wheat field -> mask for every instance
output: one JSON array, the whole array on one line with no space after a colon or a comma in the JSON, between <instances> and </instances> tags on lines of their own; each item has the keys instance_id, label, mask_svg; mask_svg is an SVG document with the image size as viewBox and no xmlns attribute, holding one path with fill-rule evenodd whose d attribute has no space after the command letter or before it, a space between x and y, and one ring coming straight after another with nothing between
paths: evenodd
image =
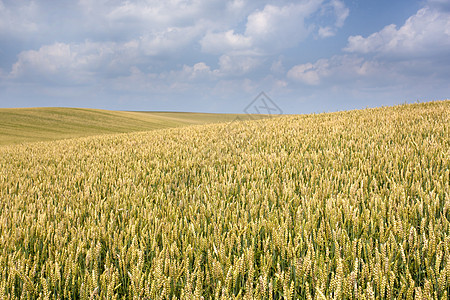
<instances>
[{"instance_id":1,"label":"wheat field","mask_svg":"<svg viewBox=\"0 0 450 300\"><path fill-rule=\"evenodd\" d=\"M450 291L450 135L449 124L450 100L425 103L323 114L287 116L262 120L203 125L143 132L100 136L0 147L0 296L4 299L354 299L448 299Z\"/></svg>"},{"instance_id":2,"label":"wheat field","mask_svg":"<svg viewBox=\"0 0 450 300\"><path fill-rule=\"evenodd\" d=\"M253 118L261 119L267 117L263 115L227 114L203 113L169 112L146 112L116 111L80 108L50 107L40 107L36 108L0 108L0 146L41 141L47 141L107 134L136 132L211 123L231 121L238 118L243 120Z\"/></svg>"}]
</instances>

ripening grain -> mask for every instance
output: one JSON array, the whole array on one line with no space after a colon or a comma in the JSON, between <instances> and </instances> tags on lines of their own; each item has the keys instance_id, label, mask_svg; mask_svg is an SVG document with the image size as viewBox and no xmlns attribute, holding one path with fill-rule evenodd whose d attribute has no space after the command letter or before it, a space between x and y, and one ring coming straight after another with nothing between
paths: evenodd
<instances>
[{"instance_id":1,"label":"ripening grain","mask_svg":"<svg viewBox=\"0 0 450 300\"><path fill-rule=\"evenodd\" d=\"M250 116L242 114L187 113L179 112L146 112L114 111L94 109L74 108L55 108L43 107L41 108L0 108L0 146L24 143L28 142L47 141L107 134L127 133L177 127L230 121L236 118L247 120ZM252 115L251 117L260 119L268 117L265 115Z\"/></svg>"},{"instance_id":2,"label":"ripening grain","mask_svg":"<svg viewBox=\"0 0 450 300\"><path fill-rule=\"evenodd\" d=\"M0 147L0 298L87 298L208 299L233 298L260 299L447 299L450 292L450 160L449 100L430 103L317 115L287 116L253 122L238 122L227 125L210 125L3 147Z\"/></svg>"}]
</instances>

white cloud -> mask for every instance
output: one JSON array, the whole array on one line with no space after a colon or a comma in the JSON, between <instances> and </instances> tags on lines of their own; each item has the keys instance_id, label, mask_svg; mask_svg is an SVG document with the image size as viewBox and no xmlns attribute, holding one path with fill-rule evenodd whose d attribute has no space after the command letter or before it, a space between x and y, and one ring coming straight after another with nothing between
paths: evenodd
<instances>
[{"instance_id":1,"label":"white cloud","mask_svg":"<svg viewBox=\"0 0 450 300\"><path fill-rule=\"evenodd\" d=\"M210 67L205 64L207 63L201 62L200 63L196 63L192 68L192 70L195 77L198 74L209 74L210 72Z\"/></svg>"},{"instance_id":2,"label":"white cloud","mask_svg":"<svg viewBox=\"0 0 450 300\"><path fill-rule=\"evenodd\" d=\"M309 1L305 3L293 4L282 6L266 5L262 11L257 11L249 15L246 27L245 34L253 40L256 46L267 48L278 49L288 48L294 46L308 35L309 30L305 24L304 19L313 13L318 10L322 1Z\"/></svg>"},{"instance_id":3,"label":"white cloud","mask_svg":"<svg viewBox=\"0 0 450 300\"><path fill-rule=\"evenodd\" d=\"M162 54L176 56L183 52L185 48L195 48L200 44L204 52L221 55L227 53L244 51L248 53L252 46L249 38L237 33L239 25L261 3L243 0L208 0L134 1L112 2L104 0L99 1L87 0L80 0L79 4L84 18L88 20L83 30L89 30L100 36L110 36L111 32L122 40L139 40L144 55L158 55Z\"/></svg>"},{"instance_id":4,"label":"white cloud","mask_svg":"<svg viewBox=\"0 0 450 300\"><path fill-rule=\"evenodd\" d=\"M214 78L216 72L211 70L210 66L203 62L199 62L191 66L184 65L181 71L172 71L170 76L173 76L172 81L184 82L189 81L189 82L196 81L198 82L203 81L208 81Z\"/></svg>"},{"instance_id":5,"label":"white cloud","mask_svg":"<svg viewBox=\"0 0 450 300\"><path fill-rule=\"evenodd\" d=\"M327 27L320 27L318 33L321 38L324 38L334 36L336 34L334 30L329 26L325 26Z\"/></svg>"},{"instance_id":6,"label":"white cloud","mask_svg":"<svg viewBox=\"0 0 450 300\"><path fill-rule=\"evenodd\" d=\"M336 20L335 24L337 27L341 27L343 26L346 19L349 15L350 11L349 10L342 1L336 0L331 1L331 3L334 10L334 12L336 16Z\"/></svg>"},{"instance_id":7,"label":"white cloud","mask_svg":"<svg viewBox=\"0 0 450 300\"><path fill-rule=\"evenodd\" d=\"M288 72L287 76L310 85L318 85L320 80L318 72L311 63L306 63L308 64L304 64L295 66Z\"/></svg>"},{"instance_id":8,"label":"white cloud","mask_svg":"<svg viewBox=\"0 0 450 300\"><path fill-rule=\"evenodd\" d=\"M424 62L388 62L372 58L370 59L355 55L337 55L326 59L320 59L313 63L300 64L293 67L287 72L287 77L293 81L308 85L315 86L319 85L328 87L337 86L345 86L353 88L362 87L373 87L394 86L400 83L407 84L427 75L420 71L424 68Z\"/></svg>"},{"instance_id":9,"label":"white cloud","mask_svg":"<svg viewBox=\"0 0 450 300\"><path fill-rule=\"evenodd\" d=\"M340 54L313 62L295 65L286 74L287 78L291 80L291 84L299 84L310 86L319 86L329 88L367 89L378 90L395 87L402 89L418 90L418 87L426 88L432 84L443 83L450 74L450 56L450 13L436 8L436 2L442 5L441 1L433 0L433 6L426 6L406 20L404 24L398 27L394 24L386 26L380 31L372 34L365 38L361 36L349 36L347 48L342 49L352 54ZM330 34L326 28L318 33L324 35Z\"/></svg>"},{"instance_id":10,"label":"white cloud","mask_svg":"<svg viewBox=\"0 0 450 300\"><path fill-rule=\"evenodd\" d=\"M18 60L12 63L10 78L31 78L33 74L56 74L65 70L66 77L76 73L102 74L105 69L109 72L100 76L111 76L111 70L122 75L127 70L136 63L146 64L148 69L153 69L152 65L160 56L182 61L187 51L192 55L200 47L203 52L217 55L218 73L227 76L234 72L238 76L246 74L255 68L263 61L262 57L275 54L284 49L296 46L310 34L316 27L311 24L315 20L309 20L320 8L323 3L335 8L336 19L340 19L345 13L345 7L339 0L307 0L299 2L283 1L214 0L126 1L92 0L81 0L72 3L66 2L55 4L33 1L15 5L5 4L0 0L0 32L9 32L12 27L29 33L20 36L24 39L31 38L37 41L17 54ZM335 25L331 24L320 32L324 36L332 32ZM29 32L39 31L39 37L35 39ZM63 9L65 14L54 14L59 9ZM201 53L197 53L197 60L201 60ZM155 62L163 69L163 62ZM165 71L173 69L173 65L164 69ZM189 61L194 61L193 57L189 57ZM90 62L83 65L83 61Z\"/></svg>"},{"instance_id":11,"label":"white cloud","mask_svg":"<svg viewBox=\"0 0 450 300\"><path fill-rule=\"evenodd\" d=\"M85 42L78 44L54 43L54 44L42 46L37 50L30 50L21 52L18 56L18 60L13 64L12 69L9 75L9 79L18 79L39 80L52 77L55 81L74 80L74 83L87 82L92 79L93 74L99 75L103 73L120 71L123 66L131 62L131 58L136 50L137 45L132 42L123 44L90 42Z\"/></svg>"},{"instance_id":12,"label":"white cloud","mask_svg":"<svg viewBox=\"0 0 450 300\"><path fill-rule=\"evenodd\" d=\"M414 15L407 19L405 23L399 28L393 24L386 26L380 31L372 34L366 38L359 36L350 36L348 39L348 45L344 50L348 52L367 54L372 53L388 56L394 56L408 59L414 57L433 56L440 53L448 55L450 48L450 14L437 10L426 7L421 9Z\"/></svg>"},{"instance_id":13,"label":"white cloud","mask_svg":"<svg viewBox=\"0 0 450 300\"><path fill-rule=\"evenodd\" d=\"M329 71L329 61L326 59L322 59L313 64L309 63L297 65L293 67L288 71L287 76L288 78L304 83L308 85L317 85L320 83L321 77L328 75Z\"/></svg>"},{"instance_id":14,"label":"white cloud","mask_svg":"<svg viewBox=\"0 0 450 300\"><path fill-rule=\"evenodd\" d=\"M114 23L137 23L155 26L161 28L175 26L180 27L187 26L191 26L203 17L208 16L205 12L216 13L208 9L212 6L217 10L224 7L225 3L221 3L218 1L209 1L209 4L206 0L194 1L177 0L165 1L127 1L123 2L119 5L111 7L109 2L102 9L112 8L106 13L106 19Z\"/></svg>"},{"instance_id":15,"label":"white cloud","mask_svg":"<svg viewBox=\"0 0 450 300\"><path fill-rule=\"evenodd\" d=\"M310 35L318 33L323 37L335 34L346 18L346 7L339 0L268 0L260 1L238 0L129 0L87 0L51 2L45 1L0 1L0 35L8 32L8 39L21 42L0 65L4 71L2 77L3 84L20 85L29 83L49 89L65 86L99 86L106 91L133 94L136 90L146 95L184 91L201 90L218 91L223 87L229 87L235 95L243 92L254 93L256 89L285 88L291 82L284 77L289 66L278 58L283 57L285 49L296 47ZM314 63L312 68L301 74L300 69L291 72L291 79L316 84L322 83L324 75ZM322 6L328 7L326 19L321 14Z\"/></svg>"},{"instance_id":16,"label":"white cloud","mask_svg":"<svg viewBox=\"0 0 450 300\"><path fill-rule=\"evenodd\" d=\"M216 33L208 32L203 38L200 42L204 52L216 54L226 53L233 52L245 51L251 48L252 42L250 38L240 34L235 34L234 30L229 30L225 32Z\"/></svg>"},{"instance_id":17,"label":"white cloud","mask_svg":"<svg viewBox=\"0 0 450 300\"><path fill-rule=\"evenodd\" d=\"M27 33L35 33L38 29L38 25L36 22L36 17L38 14L38 9L36 4L34 1L27 3L19 3L11 7L6 7L3 2L0 0L0 35L15 35ZM17 17L19 14L20 18Z\"/></svg>"},{"instance_id":18,"label":"white cloud","mask_svg":"<svg viewBox=\"0 0 450 300\"><path fill-rule=\"evenodd\" d=\"M185 82L202 81L218 81L230 78L237 78L246 75L262 64L263 60L259 58L256 58L244 55L223 55L219 58L218 67L219 68L213 69L204 62L198 62L191 66L184 65L181 70L174 70L164 74L162 74L162 77L171 81Z\"/></svg>"},{"instance_id":19,"label":"white cloud","mask_svg":"<svg viewBox=\"0 0 450 300\"><path fill-rule=\"evenodd\" d=\"M327 38L333 36L337 34L338 29L342 27L349 14L349 10L342 1L338 0L331 0L331 1L322 5L320 9L321 11L321 15L324 20L324 24L318 25L319 28L317 33L320 38ZM334 23L329 22L334 19Z\"/></svg>"},{"instance_id":20,"label":"white cloud","mask_svg":"<svg viewBox=\"0 0 450 300\"><path fill-rule=\"evenodd\" d=\"M281 5L266 4L263 9L254 11L248 15L244 33L237 33L233 30L217 32L210 30L200 42L203 51L207 53L219 54L226 54L230 51L246 51L261 55L262 54L266 55L275 53L281 50L296 46L308 36L312 32L315 27L308 23L307 19L318 13L324 2L323 0L311 0ZM322 38L336 34L336 27L341 27L350 12L341 1L334 0L326 4L327 7L331 8L336 18L336 23L324 27L320 27L319 34Z\"/></svg>"},{"instance_id":21,"label":"white cloud","mask_svg":"<svg viewBox=\"0 0 450 300\"><path fill-rule=\"evenodd\" d=\"M234 0L227 3L227 10L237 13L240 13L245 8L246 4L244 0Z\"/></svg>"},{"instance_id":22,"label":"white cloud","mask_svg":"<svg viewBox=\"0 0 450 300\"><path fill-rule=\"evenodd\" d=\"M220 76L238 76L243 75L248 73L257 67L262 64L262 59L258 57L245 56L237 55L222 55L219 59L219 67L218 71Z\"/></svg>"},{"instance_id":23,"label":"white cloud","mask_svg":"<svg viewBox=\"0 0 450 300\"><path fill-rule=\"evenodd\" d=\"M279 59L273 62L270 69L273 73L280 74L281 74L285 73L285 69L282 61L280 57Z\"/></svg>"},{"instance_id":24,"label":"white cloud","mask_svg":"<svg viewBox=\"0 0 450 300\"><path fill-rule=\"evenodd\" d=\"M432 84L436 85L446 84L446 79L450 74L449 68L450 66L449 62L444 62L440 60L435 61L431 58L406 60L399 60L385 59L382 57L366 57L355 54L350 55L335 55L330 58L320 59L313 63L306 63L293 66L286 74L286 77L291 80L291 84L295 85L298 83L308 86L319 86L326 89L338 88L357 89L365 89L370 88L376 90L382 90L388 88L396 87L402 89L418 90L420 87L424 89L429 88Z\"/></svg>"},{"instance_id":25,"label":"white cloud","mask_svg":"<svg viewBox=\"0 0 450 300\"><path fill-rule=\"evenodd\" d=\"M199 33L199 28L194 26L192 27L170 27L164 30L159 31L149 34L147 34L139 38L139 42L144 54L149 56L164 54L173 53L178 51L193 41L193 40Z\"/></svg>"},{"instance_id":26,"label":"white cloud","mask_svg":"<svg viewBox=\"0 0 450 300\"><path fill-rule=\"evenodd\" d=\"M80 7L84 15L88 16L91 22L90 27L93 28L93 24L102 31L106 33L112 29L121 31L125 29L130 33L137 34L144 34L151 30L152 32L163 31L169 27L175 27L180 28L197 26L202 23L205 27L205 31L208 29L223 29L225 25L233 25L236 18L241 17L242 11L246 11L248 5L242 1L202 0L180 0L126 1L115 2L105 1L80 0Z\"/></svg>"}]
</instances>

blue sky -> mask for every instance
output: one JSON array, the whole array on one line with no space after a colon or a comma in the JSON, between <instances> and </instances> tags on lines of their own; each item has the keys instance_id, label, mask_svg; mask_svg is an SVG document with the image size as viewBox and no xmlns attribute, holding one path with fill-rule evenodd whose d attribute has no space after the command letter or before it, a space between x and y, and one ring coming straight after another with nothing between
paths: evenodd
<instances>
[{"instance_id":1,"label":"blue sky","mask_svg":"<svg viewBox=\"0 0 450 300\"><path fill-rule=\"evenodd\" d=\"M263 90L286 113L324 112L450 98L450 0L376 0L308 0L302 1L226 0L194 0L138 1L104 0L46 1L0 0L0 107L33 107L48 106L87 107L120 110L151 110L217 112L241 112Z\"/></svg>"}]
</instances>

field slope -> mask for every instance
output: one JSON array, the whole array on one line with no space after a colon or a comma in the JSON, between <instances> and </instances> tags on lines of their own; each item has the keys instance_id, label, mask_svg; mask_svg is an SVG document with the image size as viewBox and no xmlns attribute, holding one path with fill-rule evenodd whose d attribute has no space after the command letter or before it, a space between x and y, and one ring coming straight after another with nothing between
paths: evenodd
<instances>
[{"instance_id":1,"label":"field slope","mask_svg":"<svg viewBox=\"0 0 450 300\"><path fill-rule=\"evenodd\" d=\"M448 299L450 294L450 100L427 103L315 115L287 116L262 120L196 126L0 147L0 298L11 299L270 299Z\"/></svg>"},{"instance_id":2,"label":"field slope","mask_svg":"<svg viewBox=\"0 0 450 300\"><path fill-rule=\"evenodd\" d=\"M0 109L0 145L14 144L26 142L44 141L104 134L144 131L190 125L231 121L238 117L244 120L250 116L230 114L192 113L170 112L132 112L74 108L16 108L14 109Z\"/></svg>"}]
</instances>

